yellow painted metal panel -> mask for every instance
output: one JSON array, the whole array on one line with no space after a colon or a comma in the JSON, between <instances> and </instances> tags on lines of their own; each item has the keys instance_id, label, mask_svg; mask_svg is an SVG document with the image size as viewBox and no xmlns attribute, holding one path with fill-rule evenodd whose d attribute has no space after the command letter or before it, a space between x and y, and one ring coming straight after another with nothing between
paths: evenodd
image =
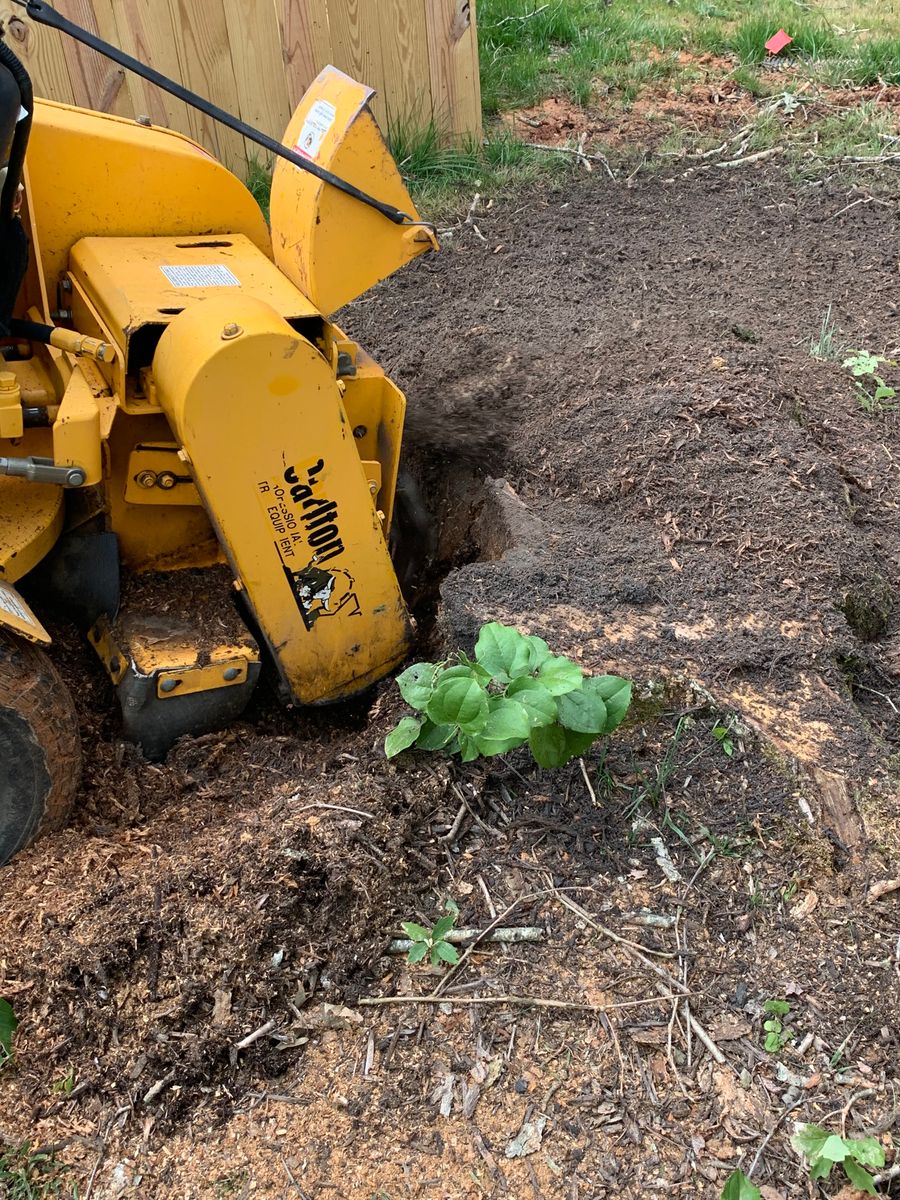
<instances>
[{"instance_id":1,"label":"yellow painted metal panel","mask_svg":"<svg viewBox=\"0 0 900 1200\"><path fill-rule=\"evenodd\" d=\"M2 475L0 479L0 578L14 583L39 563L52 547L62 529L63 517L63 489L55 485L32 483L22 479ZM42 439L29 438L27 446L17 445L15 453L23 456L32 455L50 456L51 451L50 440L48 431Z\"/></svg>"},{"instance_id":2,"label":"yellow painted metal panel","mask_svg":"<svg viewBox=\"0 0 900 1200\"><path fill-rule=\"evenodd\" d=\"M362 689L404 659L411 641L410 624L333 370L321 353L266 304L238 294L231 298L211 299L175 319L162 337L154 362L158 397L191 461L195 479L235 573L293 699L301 704L333 700ZM245 436L250 412L254 423L254 438ZM233 324L240 326L240 336L226 335Z\"/></svg>"},{"instance_id":3,"label":"yellow painted metal panel","mask_svg":"<svg viewBox=\"0 0 900 1200\"><path fill-rule=\"evenodd\" d=\"M279 159L274 174L270 204L275 262L324 313L332 313L415 257L436 246L436 240L422 225L401 226L315 177ZM417 219L417 214L405 186L368 107L371 91L334 68L326 68L308 91L287 129L284 143L296 148L342 179L360 186L376 197Z\"/></svg>"},{"instance_id":4,"label":"yellow painted metal panel","mask_svg":"<svg viewBox=\"0 0 900 1200\"><path fill-rule=\"evenodd\" d=\"M31 641L42 644L50 643L51 637L25 601L12 586L0 580L0 627L9 629Z\"/></svg>"},{"instance_id":5,"label":"yellow painted metal panel","mask_svg":"<svg viewBox=\"0 0 900 1200\"><path fill-rule=\"evenodd\" d=\"M209 233L242 233L268 254L270 235L258 206L242 183L188 139L166 130L145 128L125 119L89 113L45 101L35 105L35 116L26 162L30 212L40 231L41 266L52 296L58 279L67 268L70 249L83 236L195 235L199 229Z\"/></svg>"}]
</instances>

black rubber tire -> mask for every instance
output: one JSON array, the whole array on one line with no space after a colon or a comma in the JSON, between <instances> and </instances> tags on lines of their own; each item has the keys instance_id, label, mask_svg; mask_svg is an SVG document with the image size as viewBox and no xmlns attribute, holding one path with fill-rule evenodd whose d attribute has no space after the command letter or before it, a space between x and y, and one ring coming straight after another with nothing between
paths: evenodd
<instances>
[{"instance_id":1,"label":"black rubber tire","mask_svg":"<svg viewBox=\"0 0 900 1200\"><path fill-rule=\"evenodd\" d=\"M82 761L78 722L70 692L46 654L25 641L0 633L0 866L41 835L66 824L80 782Z\"/></svg>"}]
</instances>

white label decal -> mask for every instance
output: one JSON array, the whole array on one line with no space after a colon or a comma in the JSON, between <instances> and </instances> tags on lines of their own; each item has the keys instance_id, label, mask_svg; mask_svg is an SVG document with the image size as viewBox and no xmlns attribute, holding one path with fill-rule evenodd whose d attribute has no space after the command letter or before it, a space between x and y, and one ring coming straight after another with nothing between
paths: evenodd
<instances>
[{"instance_id":1,"label":"white label decal","mask_svg":"<svg viewBox=\"0 0 900 1200\"><path fill-rule=\"evenodd\" d=\"M182 288L194 288L240 286L240 281L226 266L219 264L197 265L166 265L159 268L172 286Z\"/></svg>"},{"instance_id":2,"label":"white label decal","mask_svg":"<svg viewBox=\"0 0 900 1200\"><path fill-rule=\"evenodd\" d=\"M323 141L333 125L336 117L336 107L327 101L320 99L314 103L304 123L296 143L294 147L295 151L308 158L314 160L318 157Z\"/></svg>"},{"instance_id":3,"label":"white label decal","mask_svg":"<svg viewBox=\"0 0 900 1200\"><path fill-rule=\"evenodd\" d=\"M0 608L15 617L32 627L38 626L30 613L19 600L16 594L0 582Z\"/></svg>"}]
</instances>

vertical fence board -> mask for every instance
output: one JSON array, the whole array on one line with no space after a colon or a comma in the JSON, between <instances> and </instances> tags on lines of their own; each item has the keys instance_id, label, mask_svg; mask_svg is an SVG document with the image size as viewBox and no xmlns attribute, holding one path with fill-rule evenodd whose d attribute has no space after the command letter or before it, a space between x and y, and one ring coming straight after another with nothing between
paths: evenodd
<instances>
[{"instance_id":1,"label":"vertical fence board","mask_svg":"<svg viewBox=\"0 0 900 1200\"><path fill-rule=\"evenodd\" d=\"M480 137L481 129L480 85L475 17L475 0L425 0L427 20L432 100L434 115L439 127L449 136L458 140L467 135Z\"/></svg>"},{"instance_id":2,"label":"vertical fence board","mask_svg":"<svg viewBox=\"0 0 900 1200\"><path fill-rule=\"evenodd\" d=\"M393 125L419 128L428 123L432 115L428 37L425 7L421 0L378 0L384 81L383 106L388 118L388 129Z\"/></svg>"},{"instance_id":3,"label":"vertical fence board","mask_svg":"<svg viewBox=\"0 0 900 1200\"><path fill-rule=\"evenodd\" d=\"M302 94L323 66L331 63L379 92L373 109L382 126L419 127L432 118L449 139L481 135L475 0L107 0L55 0L65 16L273 136L280 137ZM243 139L138 77L49 28L32 24L9 0L0 0L0 18L10 45L31 71L37 95L127 116L148 115L154 122L188 133L240 174L246 169L247 151Z\"/></svg>"},{"instance_id":4,"label":"vertical fence board","mask_svg":"<svg viewBox=\"0 0 900 1200\"><path fill-rule=\"evenodd\" d=\"M202 10L190 0L169 0L178 58L181 65L180 81L198 94L234 114L239 115L239 104L225 13L222 0L207 0ZM246 154L243 137L196 110L188 109L192 137L214 152L221 161L241 175L246 171Z\"/></svg>"},{"instance_id":5,"label":"vertical fence board","mask_svg":"<svg viewBox=\"0 0 900 1200\"><path fill-rule=\"evenodd\" d=\"M172 19L169 10L156 3L153 15L147 12L148 6L141 0L112 0L117 32L117 44L124 51L167 76L179 79L180 68ZM127 71L127 84L136 115L147 115L156 124L167 126L189 135L192 131L190 117L184 103L132 73Z\"/></svg>"},{"instance_id":6,"label":"vertical fence board","mask_svg":"<svg viewBox=\"0 0 900 1200\"><path fill-rule=\"evenodd\" d=\"M384 127L387 115L384 103L385 85L384 61L382 54L382 21L379 16L379 9L385 0L328 0L328 18L335 66L354 78L375 89L378 95L373 104L373 111L380 124Z\"/></svg>"},{"instance_id":7,"label":"vertical fence board","mask_svg":"<svg viewBox=\"0 0 900 1200\"><path fill-rule=\"evenodd\" d=\"M290 117L290 107L280 39L272 0L225 0L233 67L242 118L247 123L280 140Z\"/></svg>"},{"instance_id":8,"label":"vertical fence board","mask_svg":"<svg viewBox=\"0 0 900 1200\"><path fill-rule=\"evenodd\" d=\"M124 70L98 53L78 43L73 42L67 46L68 66L75 102L79 106L130 117L134 115ZM110 0L57 0L57 8L64 16L105 40L115 42L117 34Z\"/></svg>"},{"instance_id":9,"label":"vertical fence board","mask_svg":"<svg viewBox=\"0 0 900 1200\"><path fill-rule=\"evenodd\" d=\"M321 69L333 61L332 46L325 0L276 0L276 4L291 111L295 109L306 89Z\"/></svg>"},{"instance_id":10,"label":"vertical fence board","mask_svg":"<svg viewBox=\"0 0 900 1200\"><path fill-rule=\"evenodd\" d=\"M36 89L36 94L42 94L64 103L73 104L75 100L69 71L68 60L70 49L65 38L55 31L32 23L24 14L24 10L13 5L6 0L0 3L0 21L9 47L19 58L34 81L40 81L40 89Z\"/></svg>"}]
</instances>

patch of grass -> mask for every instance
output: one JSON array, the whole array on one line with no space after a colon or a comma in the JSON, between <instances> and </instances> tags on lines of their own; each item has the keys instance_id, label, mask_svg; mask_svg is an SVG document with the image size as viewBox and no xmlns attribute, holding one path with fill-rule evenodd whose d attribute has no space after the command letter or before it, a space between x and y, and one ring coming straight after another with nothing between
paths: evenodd
<instances>
[{"instance_id":1,"label":"patch of grass","mask_svg":"<svg viewBox=\"0 0 900 1200\"><path fill-rule=\"evenodd\" d=\"M843 50L843 42L831 26L814 16L802 15L795 10L774 9L748 17L735 28L727 40L727 47L745 64L760 63L768 56L764 44L782 27L794 38L792 44L782 51L782 55L802 55L814 60L833 57Z\"/></svg>"},{"instance_id":2,"label":"patch of grass","mask_svg":"<svg viewBox=\"0 0 900 1200\"><path fill-rule=\"evenodd\" d=\"M846 156L877 156L884 152L885 141L896 132L890 111L872 101L868 101L856 106L843 108L817 122L818 142L816 153L824 158L834 159Z\"/></svg>"},{"instance_id":3,"label":"patch of grass","mask_svg":"<svg viewBox=\"0 0 900 1200\"><path fill-rule=\"evenodd\" d=\"M771 89L760 77L759 73L750 66L743 65L736 68L731 74L735 83L756 98L762 98L771 94Z\"/></svg>"},{"instance_id":4,"label":"patch of grass","mask_svg":"<svg viewBox=\"0 0 900 1200\"><path fill-rule=\"evenodd\" d=\"M900 83L900 36L895 37L881 38L865 42L860 45L855 60L850 66L848 76L852 82L862 85L885 83L892 84Z\"/></svg>"},{"instance_id":5,"label":"patch of grass","mask_svg":"<svg viewBox=\"0 0 900 1200\"><path fill-rule=\"evenodd\" d=\"M836 341L837 326L832 311L832 306L830 303L823 317L818 334L810 340L809 351L811 356L821 361L838 361L841 356L841 350Z\"/></svg>"},{"instance_id":6,"label":"patch of grass","mask_svg":"<svg viewBox=\"0 0 900 1200\"><path fill-rule=\"evenodd\" d=\"M272 179L272 168L265 165L256 158L252 158L248 163L246 186L259 205L267 222L269 219L269 210Z\"/></svg>"},{"instance_id":7,"label":"patch of grass","mask_svg":"<svg viewBox=\"0 0 900 1200\"><path fill-rule=\"evenodd\" d=\"M464 202L470 202L475 191L489 197L505 194L510 190L539 180L551 181L562 176L568 177L575 168L575 160L569 156L552 154L533 150L506 130L493 130L481 143L471 140L457 147L445 145L438 131L431 124L418 130L407 128L393 131L388 138L389 145L417 207L430 219L441 219L457 211Z\"/></svg>"},{"instance_id":8,"label":"patch of grass","mask_svg":"<svg viewBox=\"0 0 900 1200\"><path fill-rule=\"evenodd\" d=\"M46 1152L32 1148L28 1141L18 1146L5 1149L0 1155L0 1195L7 1200L45 1200L62 1195L63 1177L69 1170ZM77 1200L78 1192L76 1187L67 1193Z\"/></svg>"}]
</instances>

